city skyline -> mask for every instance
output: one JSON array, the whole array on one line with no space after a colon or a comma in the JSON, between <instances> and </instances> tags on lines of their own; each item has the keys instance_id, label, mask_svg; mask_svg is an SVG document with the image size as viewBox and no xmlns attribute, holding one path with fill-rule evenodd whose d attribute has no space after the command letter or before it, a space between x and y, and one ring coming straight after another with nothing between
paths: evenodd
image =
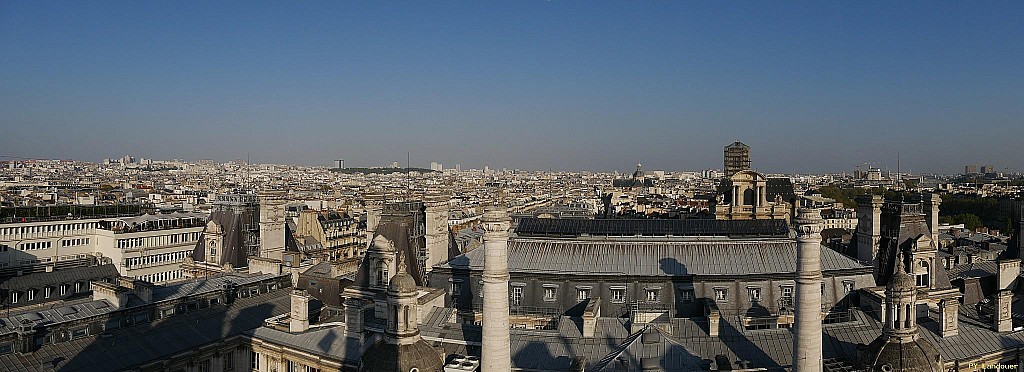
<instances>
[{"instance_id":1,"label":"city skyline","mask_svg":"<svg viewBox=\"0 0 1024 372\"><path fill-rule=\"evenodd\" d=\"M721 167L722 147L737 140L752 146L752 167L770 173L852 172L855 166L873 162L894 170L898 155L904 172L958 174L966 164L993 164L998 171L1024 169L1014 149L1024 132L1018 99L1024 91L1024 77L1015 71L1024 59L1020 3L964 7L957 3L829 4L811 9L787 4L637 4L537 2L493 6L469 3L427 4L307 4L291 7L263 4L101 4L4 2L0 8L0 119L2 155L31 158L68 158L91 161L127 154L164 159L244 159L250 154L253 162L325 166L342 157L352 166L403 164L408 151L421 166L432 161L471 168L629 171L639 160L647 169L696 170Z\"/></svg>"}]
</instances>

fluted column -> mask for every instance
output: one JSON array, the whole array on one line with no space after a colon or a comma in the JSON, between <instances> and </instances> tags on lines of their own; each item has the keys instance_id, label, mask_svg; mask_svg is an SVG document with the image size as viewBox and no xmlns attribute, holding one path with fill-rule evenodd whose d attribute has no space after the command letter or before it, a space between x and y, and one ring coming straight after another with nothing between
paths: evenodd
<instances>
[{"instance_id":1,"label":"fluted column","mask_svg":"<svg viewBox=\"0 0 1024 372\"><path fill-rule=\"evenodd\" d=\"M508 289L509 281L507 248L510 224L507 210L502 207L487 207L481 221L485 230L483 238L485 253L483 277L482 361L482 372L508 371L511 369L510 354L509 311L509 300Z\"/></svg>"},{"instance_id":2,"label":"fluted column","mask_svg":"<svg viewBox=\"0 0 1024 372\"><path fill-rule=\"evenodd\" d=\"M795 221L797 233L797 245L796 302L793 372L821 372L823 368L822 349L821 288L822 278L820 260L821 224L820 213L817 209L801 208Z\"/></svg>"}]
</instances>

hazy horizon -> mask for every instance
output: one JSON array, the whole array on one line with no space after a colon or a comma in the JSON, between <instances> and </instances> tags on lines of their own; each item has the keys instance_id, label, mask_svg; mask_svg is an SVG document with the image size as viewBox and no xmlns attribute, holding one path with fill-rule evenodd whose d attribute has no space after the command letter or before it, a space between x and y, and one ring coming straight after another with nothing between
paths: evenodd
<instances>
[{"instance_id":1,"label":"hazy horizon","mask_svg":"<svg viewBox=\"0 0 1024 372\"><path fill-rule=\"evenodd\" d=\"M39 2L0 1L0 156L96 161L128 155L165 160L176 158L225 161L250 158L251 162L327 166L336 158L353 167L405 164L407 151L412 153L413 165L426 168L433 161L453 166L568 171L631 171L639 160L645 169L674 171L722 168L722 147L736 140L751 145L753 168L770 173L852 172L857 165L895 169L898 155L903 172L957 174L968 164L991 165L998 170L1024 170L1020 147L1024 134L1024 47L1024 2L959 3L955 2L726 3L525 1L501 4L468 2L335 3L163 2Z\"/></svg>"}]
</instances>

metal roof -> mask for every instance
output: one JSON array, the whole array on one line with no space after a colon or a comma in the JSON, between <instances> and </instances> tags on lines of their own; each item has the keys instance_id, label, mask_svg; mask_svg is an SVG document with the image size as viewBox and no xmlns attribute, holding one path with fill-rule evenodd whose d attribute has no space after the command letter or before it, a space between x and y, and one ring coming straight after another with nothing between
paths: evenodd
<instances>
[{"instance_id":1,"label":"metal roof","mask_svg":"<svg viewBox=\"0 0 1024 372\"><path fill-rule=\"evenodd\" d=\"M785 220L729 220L695 219L676 220L660 219L566 219L522 218L515 231L519 236L579 236L583 235L614 236L752 236L785 237L790 233Z\"/></svg>"},{"instance_id":2,"label":"metal roof","mask_svg":"<svg viewBox=\"0 0 1024 372\"><path fill-rule=\"evenodd\" d=\"M508 263L510 272L527 273L657 276L790 274L796 272L796 243L788 240L767 241L759 240L697 241L633 242L513 238L508 246ZM821 247L821 263L823 271L851 269L869 270L870 268L826 247ZM476 249L438 266L442 267L483 270L484 249Z\"/></svg>"}]
</instances>

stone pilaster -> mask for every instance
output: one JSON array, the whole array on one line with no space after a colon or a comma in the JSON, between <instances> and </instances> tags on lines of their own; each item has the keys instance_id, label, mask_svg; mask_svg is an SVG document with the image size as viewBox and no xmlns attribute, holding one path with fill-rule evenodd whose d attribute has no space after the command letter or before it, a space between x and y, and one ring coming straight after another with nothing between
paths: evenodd
<instances>
[{"instance_id":1,"label":"stone pilaster","mask_svg":"<svg viewBox=\"0 0 1024 372\"><path fill-rule=\"evenodd\" d=\"M302 290L293 290L290 297L291 303L289 329L290 332L304 332L309 329L310 322L309 317L309 306L310 300L309 295Z\"/></svg>"},{"instance_id":2,"label":"stone pilaster","mask_svg":"<svg viewBox=\"0 0 1024 372\"><path fill-rule=\"evenodd\" d=\"M939 308L940 336L945 337L954 336L958 334L958 314L959 302L955 299L945 299L940 301Z\"/></svg>"},{"instance_id":3,"label":"stone pilaster","mask_svg":"<svg viewBox=\"0 0 1024 372\"><path fill-rule=\"evenodd\" d=\"M1011 308L1012 298L1012 294L1010 290L1001 290L997 295L995 307L994 322L994 329L998 332L1010 332L1013 328Z\"/></svg>"},{"instance_id":4,"label":"stone pilaster","mask_svg":"<svg viewBox=\"0 0 1024 372\"><path fill-rule=\"evenodd\" d=\"M801 208L795 221L797 234L797 254L795 331L794 343L793 372L821 372L823 368L822 350L821 287L822 279L820 259L821 247L821 222L820 213L817 209Z\"/></svg>"},{"instance_id":5,"label":"stone pilaster","mask_svg":"<svg viewBox=\"0 0 1024 372\"><path fill-rule=\"evenodd\" d=\"M509 277L507 261L508 257L507 251L510 223L507 210L501 207L490 207L485 210L482 221L485 232L483 237L485 253L485 259L483 275L483 292L482 371L507 371L511 370L510 353L509 312L509 298L508 289Z\"/></svg>"}]
</instances>

